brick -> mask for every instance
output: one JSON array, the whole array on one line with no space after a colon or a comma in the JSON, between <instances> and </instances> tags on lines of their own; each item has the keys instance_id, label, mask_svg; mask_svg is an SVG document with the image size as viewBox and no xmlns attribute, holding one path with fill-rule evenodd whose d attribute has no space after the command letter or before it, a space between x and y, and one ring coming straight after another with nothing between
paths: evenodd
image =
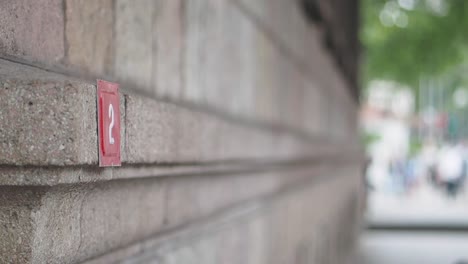
<instances>
[{"instance_id":1,"label":"brick","mask_svg":"<svg viewBox=\"0 0 468 264\"><path fill-rule=\"evenodd\" d=\"M267 157L275 159L291 159L305 155L313 150L306 147L293 137L286 133L263 130L236 125L217 117L193 111L170 104L154 101L133 96L127 96L127 124L126 128L127 140L127 163L157 163L184 162L188 163L214 161L267 159ZM274 145L275 151L271 149Z\"/></svg>"},{"instance_id":2,"label":"brick","mask_svg":"<svg viewBox=\"0 0 468 264\"><path fill-rule=\"evenodd\" d=\"M276 0L189 1L177 0L100 0L88 2L84 0L38 0L45 6L59 3L53 8L63 21L42 30L62 29L62 35L51 38L53 49L40 53L33 47L26 51L14 51L14 41L6 42L6 55L31 61L65 63L76 74L75 69L83 70L93 76L108 75L123 84L120 104L123 166L119 168L99 168L97 164L96 97L94 80L80 80L0 60L0 210L0 222L7 228L0 233L0 262L73 263L94 259L95 263L133 262L190 263L344 263L353 243L353 226L358 226L357 207L358 177L361 173L357 160L342 159L356 153L353 137L346 146L341 144L349 127L355 126L356 105L350 101L341 74L329 52L322 47L319 29L306 24L296 2ZM7 6L6 23L1 23L0 34L16 19L10 14L20 11L23 22L29 7L20 0L22 9L14 10ZM38 5L34 26L43 26L41 20L58 19ZM302 137L276 125L285 126L315 137ZM28 34L28 28L19 27L24 33L9 36L16 40ZM343 111L351 115L351 124L346 124ZM30 44L35 35L31 34L23 41Z\"/></svg>"},{"instance_id":3,"label":"brick","mask_svg":"<svg viewBox=\"0 0 468 264\"><path fill-rule=\"evenodd\" d=\"M246 241L248 241L248 259L247 264L268 263L267 261L269 253L268 251L269 239L268 241L269 233L266 218L261 216L257 216L248 221L243 229L245 229L247 234Z\"/></svg>"},{"instance_id":4,"label":"brick","mask_svg":"<svg viewBox=\"0 0 468 264\"><path fill-rule=\"evenodd\" d=\"M254 32L250 23L230 2L223 4L211 4L216 11L209 14L206 9L200 16L207 16L211 17L213 26L202 28L202 30L206 28L206 33L210 41L210 45L206 47L206 53L210 54L205 62L205 67L207 79L207 93L205 98L207 103L213 106L217 109L228 111L233 115L246 117L252 119L256 118L253 105L253 101L254 78L251 76L256 73L251 64L253 52L252 50L253 46ZM254 71L248 74L249 69ZM210 76L217 76L211 79Z\"/></svg>"},{"instance_id":5,"label":"brick","mask_svg":"<svg viewBox=\"0 0 468 264\"><path fill-rule=\"evenodd\" d=\"M187 4L186 10L188 23L186 45L186 81L184 99L191 102L207 106L233 115L289 127L313 135L317 134L316 128L309 131L303 120L306 105L314 104L318 100L304 101L307 88L312 85L319 89L327 89L333 84L331 79L336 77L337 72L330 72L331 60L321 46L319 34L306 22L301 10L295 3L276 1L272 4L260 1L244 3L235 1L226 3L220 2L200 1ZM257 18L267 24L256 22ZM241 43L233 46L232 43Z\"/></svg>"},{"instance_id":6,"label":"brick","mask_svg":"<svg viewBox=\"0 0 468 264\"><path fill-rule=\"evenodd\" d=\"M204 42L209 45L210 42L206 39L205 34L207 30L202 27L213 27L213 22L204 22L210 18L210 16L201 16L200 12L205 9L203 5L206 5L206 1L188 1L185 5L185 20L187 25L186 32L186 48L184 56L184 70L185 74L184 83L183 99L190 102L201 103L204 99L204 89L206 89L206 80L205 74L203 71L205 66L204 64L207 59L206 48L202 43Z\"/></svg>"},{"instance_id":7,"label":"brick","mask_svg":"<svg viewBox=\"0 0 468 264\"><path fill-rule=\"evenodd\" d=\"M0 164L19 165L56 165L97 164L96 105L95 86L69 79L63 78L63 76L46 73L26 66L18 68L12 63L2 62L0 73L0 110ZM10 70L17 69L21 78L2 74Z\"/></svg>"},{"instance_id":8,"label":"brick","mask_svg":"<svg viewBox=\"0 0 468 264\"><path fill-rule=\"evenodd\" d=\"M41 0L35 1L19 0L6 0L0 2L0 53L4 55L16 57L26 60L48 64L54 64L63 59L65 50L64 45L64 32L63 27L64 16L61 0Z\"/></svg>"},{"instance_id":9,"label":"brick","mask_svg":"<svg viewBox=\"0 0 468 264\"><path fill-rule=\"evenodd\" d=\"M153 20L156 7L154 0L139 0L135 1L117 0L115 3L115 42L114 75L120 80L130 83L135 84L135 88L142 89L149 91L153 90L151 81L153 72L153 62L155 55L153 51L152 32L154 31L153 26Z\"/></svg>"},{"instance_id":10,"label":"brick","mask_svg":"<svg viewBox=\"0 0 468 264\"><path fill-rule=\"evenodd\" d=\"M317 148L319 141L301 139L286 131L255 127L241 122L234 122L219 116L138 96L121 94L121 134L123 139L121 149L123 162L130 164L156 164L160 163L173 164L201 164L207 162L246 161L286 161L309 158L323 150ZM45 166L52 165L97 165L96 105L95 84L66 77L34 68L5 61L1 61L0 75L2 79L0 92L2 96L0 118L2 120L0 144L0 164ZM52 170L39 180L36 176L42 174L39 168L26 168L19 174L11 170L2 177L2 181L15 184L30 183L53 184L71 182L89 179L86 172L78 171L68 174L60 170ZM110 177L106 170L102 174L103 179ZM324 144L327 149L333 149L333 144Z\"/></svg>"},{"instance_id":11,"label":"brick","mask_svg":"<svg viewBox=\"0 0 468 264\"><path fill-rule=\"evenodd\" d=\"M309 81L304 78L303 80L305 88L304 89L304 104L302 116L303 116L303 123L306 130L311 134L316 136L320 135L322 119L326 117L327 113L322 111L325 103L322 97L323 91L321 91L319 86Z\"/></svg>"},{"instance_id":12,"label":"brick","mask_svg":"<svg viewBox=\"0 0 468 264\"><path fill-rule=\"evenodd\" d=\"M67 62L73 66L83 71L97 75L108 74L112 71L112 67L114 58L114 28L115 18L113 0L98 0L94 1L78 0L65 0L66 15L65 28L67 58Z\"/></svg>"},{"instance_id":13,"label":"brick","mask_svg":"<svg viewBox=\"0 0 468 264\"><path fill-rule=\"evenodd\" d=\"M167 162L177 160L177 145L176 126L178 113L174 106L162 103L160 104L152 100L129 96L126 96L127 105L126 112L127 116L126 127L127 154L128 162L140 162L144 163L161 162Z\"/></svg>"},{"instance_id":14,"label":"brick","mask_svg":"<svg viewBox=\"0 0 468 264\"><path fill-rule=\"evenodd\" d=\"M37 210L40 205L41 198L44 194L47 188L38 188L31 190L25 190L21 188L0 186L0 223L2 223L2 228L0 228L0 262L5 263L26 263L30 262L32 249L32 234L35 228L32 220L33 214L31 214L32 210Z\"/></svg>"},{"instance_id":15,"label":"brick","mask_svg":"<svg viewBox=\"0 0 468 264\"><path fill-rule=\"evenodd\" d=\"M266 175L245 175L229 176L223 176L191 177L183 179L174 179L168 182L168 210L167 221L172 225L179 225L184 222L189 221L214 212L220 208L226 207L259 195L274 191L280 186L280 181L277 177ZM187 204L186 201L192 201Z\"/></svg>"},{"instance_id":16,"label":"brick","mask_svg":"<svg viewBox=\"0 0 468 264\"><path fill-rule=\"evenodd\" d=\"M164 185L158 180L133 180L135 181L102 183L74 186L60 186L52 188L30 187L15 187L1 192L7 199L0 200L0 220L7 225L12 225L11 229L0 229L0 233L7 231L6 237L2 235L1 243L6 243L0 250L0 259L4 262L39 263L69 263L80 262L88 258L97 256L113 249L133 243L159 231L163 227L164 211ZM1 252L2 248L10 252Z\"/></svg>"},{"instance_id":17,"label":"brick","mask_svg":"<svg viewBox=\"0 0 468 264\"><path fill-rule=\"evenodd\" d=\"M277 192L283 189L320 174L320 169L304 168L291 170L283 173L266 172L262 173L249 173L218 175L196 176L181 178L172 178L168 180L167 187L168 210L167 219L168 224L172 226L176 226L188 221L192 221L204 215L209 215L218 211L222 208L226 208L249 200ZM187 204L186 201L192 201Z\"/></svg>"},{"instance_id":18,"label":"brick","mask_svg":"<svg viewBox=\"0 0 468 264\"><path fill-rule=\"evenodd\" d=\"M309 134L312 134L307 130L303 120L303 108L305 103L304 98L305 99L304 95L306 89L303 84L302 75L295 67L286 60L284 60L279 70L278 75L282 77L278 82L278 90L280 100L278 100L277 107L279 110L278 123L282 124L295 129L299 131L303 131Z\"/></svg>"},{"instance_id":19,"label":"brick","mask_svg":"<svg viewBox=\"0 0 468 264\"><path fill-rule=\"evenodd\" d=\"M253 263L257 264L268 263L294 263L300 261L304 263L346 263L351 255L353 246L356 240L355 229L349 226L359 226L359 220L354 209L360 202L355 199L357 190L355 180L358 175L352 167L335 168L323 171L328 176L311 182L303 182L284 192L273 194L266 199L258 199L253 203L241 203L229 210L225 210L218 214L211 214L204 210L205 217L195 223L187 218L191 225L181 225L172 232L161 234L92 260L87 263L120 262L138 263L156 261L167 264L172 263ZM185 196L184 199L196 204L198 200ZM216 188L209 193L215 200ZM246 181L241 186L250 186ZM197 210L193 210L194 216L198 215ZM323 206L324 198L327 202L327 206ZM193 185L187 190L197 188ZM231 185L227 180L224 184ZM168 212L174 210L168 207ZM201 175L199 179L207 177ZM351 171L354 176L349 176Z\"/></svg>"},{"instance_id":20,"label":"brick","mask_svg":"<svg viewBox=\"0 0 468 264\"><path fill-rule=\"evenodd\" d=\"M205 1L184 3L180 1L160 2L140 0L130 5L124 1L98 0L91 4L80 1L65 1L65 18L67 63L97 75L111 73L116 80L135 85L131 88L142 89L173 100L183 100L251 120L259 120L287 126L310 133L301 123L301 89L300 84L291 76L300 74L300 65L306 66L307 79L324 89L331 89L336 86L346 86L335 81L341 74L333 63L333 59L322 46L320 34L314 26L308 24L296 3L277 1L270 3L263 1L248 2L244 1L226 2ZM47 5L59 6L56 2L49 1ZM285 91L284 86L294 90L290 93ZM21 16L25 17L23 7Z\"/></svg>"},{"instance_id":21,"label":"brick","mask_svg":"<svg viewBox=\"0 0 468 264\"><path fill-rule=\"evenodd\" d=\"M252 59L254 44L254 32L251 23L230 2L202 0L204 1L186 2L186 18L187 22L186 35L185 68L185 85L183 98L187 101L212 108L238 116L248 117L252 119L257 118L254 111L254 84L255 66Z\"/></svg>"},{"instance_id":22,"label":"brick","mask_svg":"<svg viewBox=\"0 0 468 264\"><path fill-rule=\"evenodd\" d=\"M310 37L316 31L315 25L309 24L302 9L301 2L296 2L276 0L259 0L255 1L241 0L236 0L237 5L243 10L246 16L250 16L261 23L257 23L257 27L262 31L270 32L270 36L275 45L279 46L287 52L290 57L289 59L310 62L314 62L307 59L311 57L309 54L314 45L320 44L320 38L315 39Z\"/></svg>"},{"instance_id":23,"label":"brick","mask_svg":"<svg viewBox=\"0 0 468 264\"><path fill-rule=\"evenodd\" d=\"M6 236L14 240L0 240L0 243L11 243L7 248L19 253L15 255L7 255L8 258L18 257L26 262L37 263L45 262L54 263L79 262L102 254L111 250L126 246L166 230L171 230L199 219L209 219L214 213L224 211L237 205L273 194L285 188L293 187L320 173L309 168L299 170L283 171L279 173L253 173L201 176L180 176L167 178L138 179L71 185L60 185L52 187L38 187L32 186L14 187L1 193L8 198L0 200L0 219L9 225L15 226L18 230L6 230ZM241 241L232 232L211 246L225 245L227 251L215 255L217 259L223 259L236 252L235 249ZM202 257L212 259L209 255ZM185 257L187 253L180 253Z\"/></svg>"},{"instance_id":24,"label":"brick","mask_svg":"<svg viewBox=\"0 0 468 264\"><path fill-rule=\"evenodd\" d=\"M153 52L156 56L153 56L154 72L153 85L156 89L158 96L165 97L175 100L180 100L183 92L183 56L185 48L184 13L183 5L185 5L182 0L173 0L169 1L159 0L156 8L152 34L153 34Z\"/></svg>"},{"instance_id":25,"label":"brick","mask_svg":"<svg viewBox=\"0 0 468 264\"><path fill-rule=\"evenodd\" d=\"M220 249L217 251L218 255L217 263L235 264L236 263L249 263L250 254L249 241L247 241L248 235L245 221L242 222L234 223L224 230L220 232L220 240L217 245Z\"/></svg>"},{"instance_id":26,"label":"brick","mask_svg":"<svg viewBox=\"0 0 468 264\"><path fill-rule=\"evenodd\" d=\"M303 71L306 78L306 86L313 85L321 90L334 89L339 86L339 89L347 90L346 85L338 84L336 80L343 78L343 74L336 66L332 54L324 47L321 29L315 25L308 22L298 2L283 1L279 0L269 1L262 0L256 1L237 0L235 2L237 7L243 11L245 16L250 16L252 20L259 21L255 23L257 30L268 35L268 40L260 40L260 43L266 43L272 46L272 48L268 48L262 44L264 52L271 53L273 55L264 55L263 58L274 57L278 51L281 51L280 59L272 59L266 65L279 65L283 70L277 70L273 69L269 70L263 65L257 68L264 72L273 72L273 76L262 78L274 83L284 83L278 86L292 86L283 82L286 78L275 79L275 76L282 76L288 67L284 66L290 64L297 71ZM307 127L300 127L301 122L291 121L287 117L292 114L283 112L286 115L286 119L281 117L281 123L307 131ZM289 108L280 102L281 107ZM352 97L347 94L348 100ZM314 131L308 131L309 133L314 134ZM274 50L274 52L269 52L269 50ZM304 102L306 105L310 102Z\"/></svg>"},{"instance_id":27,"label":"brick","mask_svg":"<svg viewBox=\"0 0 468 264\"><path fill-rule=\"evenodd\" d=\"M260 117L263 120L278 124L280 113L280 107L278 107L281 99L280 98L279 91L284 88L279 86L279 82L281 78L281 74L279 74L278 70L282 62L277 51L270 41L262 34L257 34L255 40L255 53L257 54L255 58L255 64L257 69L255 79L255 97L256 115Z\"/></svg>"},{"instance_id":28,"label":"brick","mask_svg":"<svg viewBox=\"0 0 468 264\"><path fill-rule=\"evenodd\" d=\"M60 165L97 164L96 106L95 85L67 78L63 76L42 71L34 68L3 61L0 73L2 77L0 92L2 96L0 117L2 126L0 156L0 163L14 165ZM173 105L142 98L121 95L122 131L123 140L122 149L124 162L137 163L207 161L211 159L228 159L243 156L242 149L238 143L245 135L254 134L253 140L257 139L257 146L261 147L252 157L261 157L267 153L265 148L270 136L262 140L263 132L245 127L234 125L209 115L190 111Z\"/></svg>"}]
</instances>

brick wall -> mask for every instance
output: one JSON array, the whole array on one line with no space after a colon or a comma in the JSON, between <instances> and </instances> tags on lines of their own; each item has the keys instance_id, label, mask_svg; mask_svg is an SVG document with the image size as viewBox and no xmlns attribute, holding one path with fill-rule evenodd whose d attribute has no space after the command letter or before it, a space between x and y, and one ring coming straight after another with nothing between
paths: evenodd
<instances>
[{"instance_id":1,"label":"brick wall","mask_svg":"<svg viewBox=\"0 0 468 264\"><path fill-rule=\"evenodd\" d=\"M347 8L312 1L276 0L135 0L67 0L11 1L0 2L0 224L0 262L27 263L113 262L204 263L346 263L352 255L355 234L360 220L360 171L362 160L357 135L355 76L357 52L354 42L357 24L340 27L343 21L330 19L342 14L355 19L356 2ZM96 109L96 78L118 82L121 86L121 102L122 168L98 168ZM304 9L307 5L323 15L322 21L311 20Z\"/></svg>"}]
</instances>

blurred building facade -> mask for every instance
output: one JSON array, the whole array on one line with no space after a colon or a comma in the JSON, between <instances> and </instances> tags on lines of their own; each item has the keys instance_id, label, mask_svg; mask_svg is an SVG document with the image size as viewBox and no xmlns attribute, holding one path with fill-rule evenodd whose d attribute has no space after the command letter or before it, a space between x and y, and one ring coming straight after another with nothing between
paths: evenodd
<instances>
[{"instance_id":1,"label":"blurred building facade","mask_svg":"<svg viewBox=\"0 0 468 264\"><path fill-rule=\"evenodd\" d=\"M0 263L109 263L126 261L134 263L350 263L361 217L363 160L357 132L358 100L357 77L358 39L358 1L286 0L97 0L93 1L63 0L20 1L5 0L0 5ZM120 83L121 141L122 167L99 168L98 161L96 78Z\"/></svg>"}]
</instances>

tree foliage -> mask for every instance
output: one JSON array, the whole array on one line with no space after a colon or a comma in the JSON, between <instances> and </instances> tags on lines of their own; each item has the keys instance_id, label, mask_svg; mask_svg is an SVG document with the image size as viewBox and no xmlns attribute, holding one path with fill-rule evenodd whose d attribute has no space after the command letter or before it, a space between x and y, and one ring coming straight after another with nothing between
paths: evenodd
<instances>
[{"instance_id":1,"label":"tree foliage","mask_svg":"<svg viewBox=\"0 0 468 264\"><path fill-rule=\"evenodd\" d=\"M456 74L460 77L467 75L457 70L467 57L468 35L468 0L362 0L362 20L361 40L364 46L363 67L363 78L364 84L373 79L382 79L393 80L416 88L420 76L440 76L450 74Z\"/></svg>"}]
</instances>

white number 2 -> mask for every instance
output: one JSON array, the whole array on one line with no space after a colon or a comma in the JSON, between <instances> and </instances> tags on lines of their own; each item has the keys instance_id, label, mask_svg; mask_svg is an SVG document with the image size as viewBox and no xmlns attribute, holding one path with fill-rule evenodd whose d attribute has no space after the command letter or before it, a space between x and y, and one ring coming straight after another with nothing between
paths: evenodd
<instances>
[{"instance_id":1,"label":"white number 2","mask_svg":"<svg viewBox=\"0 0 468 264\"><path fill-rule=\"evenodd\" d=\"M108 131L109 140L110 144L114 144L115 141L113 136L112 135L112 130L114 126L114 112L113 105L111 104L109 104L109 110L108 108L109 117L111 120Z\"/></svg>"}]
</instances>

